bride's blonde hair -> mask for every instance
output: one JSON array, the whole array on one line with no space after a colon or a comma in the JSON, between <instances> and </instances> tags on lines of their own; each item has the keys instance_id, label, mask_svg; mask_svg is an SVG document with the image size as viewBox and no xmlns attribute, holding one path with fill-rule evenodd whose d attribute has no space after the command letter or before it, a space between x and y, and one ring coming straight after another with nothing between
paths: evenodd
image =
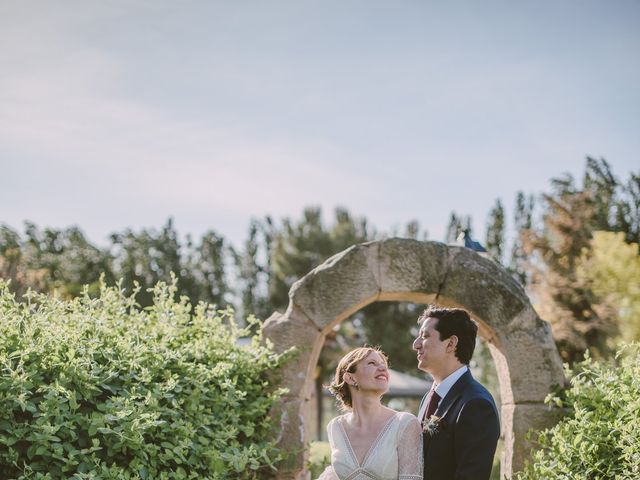
<instances>
[{"instance_id":1,"label":"bride's blonde hair","mask_svg":"<svg viewBox=\"0 0 640 480\"><path fill-rule=\"evenodd\" d=\"M347 383L344 379L344 373L356 373L357 363L366 358L369 354L374 352L379 354L388 366L388 358L378 347L359 347L347 353L340 361L335 372L334 381L330 384L328 388L338 401L341 410L348 410L352 408L352 399L351 392Z\"/></svg>"}]
</instances>

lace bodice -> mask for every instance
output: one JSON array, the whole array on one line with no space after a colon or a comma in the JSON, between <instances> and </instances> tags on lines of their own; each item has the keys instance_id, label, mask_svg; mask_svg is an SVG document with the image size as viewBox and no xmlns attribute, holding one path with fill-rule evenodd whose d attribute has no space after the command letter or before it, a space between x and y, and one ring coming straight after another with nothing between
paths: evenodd
<instances>
[{"instance_id":1,"label":"lace bodice","mask_svg":"<svg viewBox=\"0 0 640 480\"><path fill-rule=\"evenodd\" d=\"M422 463L423 459L422 438L420 423L415 416L404 412L397 412L386 423L370 447L361 464L357 459L343 425L343 416L334 418L327 427L329 440L331 447L331 465L317 480L422 480Z\"/></svg>"}]
</instances>

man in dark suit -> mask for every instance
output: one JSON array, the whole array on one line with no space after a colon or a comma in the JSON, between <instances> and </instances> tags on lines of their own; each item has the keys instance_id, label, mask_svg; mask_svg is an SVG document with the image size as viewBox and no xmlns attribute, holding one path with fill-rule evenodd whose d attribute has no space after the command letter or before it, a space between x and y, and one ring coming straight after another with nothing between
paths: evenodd
<instances>
[{"instance_id":1,"label":"man in dark suit","mask_svg":"<svg viewBox=\"0 0 640 480\"><path fill-rule=\"evenodd\" d=\"M474 323L466 310L455 308L440 308L430 305L418 319L420 330L412 348L417 351L418 369L430 373L434 382L431 391L427 393L421 404L418 418L422 421L424 436L424 480L489 480L497 442L500 434L498 414L493 397L480 383L473 379L468 366L474 350L478 324Z\"/></svg>"}]
</instances>

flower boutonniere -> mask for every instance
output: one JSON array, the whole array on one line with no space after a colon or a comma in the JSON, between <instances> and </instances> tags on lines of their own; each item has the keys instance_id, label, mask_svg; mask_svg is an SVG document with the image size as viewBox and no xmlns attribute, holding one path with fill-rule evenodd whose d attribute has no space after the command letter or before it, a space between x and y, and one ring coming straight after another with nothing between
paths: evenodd
<instances>
[{"instance_id":1,"label":"flower boutonniere","mask_svg":"<svg viewBox=\"0 0 640 480\"><path fill-rule=\"evenodd\" d=\"M429 436L433 436L440 432L446 428L446 424L445 420L441 417L435 416L436 415L431 415L423 427L423 432L429 434Z\"/></svg>"}]
</instances>

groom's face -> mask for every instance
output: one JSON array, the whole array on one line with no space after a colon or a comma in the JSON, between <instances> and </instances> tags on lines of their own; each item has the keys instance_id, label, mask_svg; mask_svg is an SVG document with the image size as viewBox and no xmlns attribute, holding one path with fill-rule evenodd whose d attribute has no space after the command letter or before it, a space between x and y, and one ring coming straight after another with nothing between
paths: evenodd
<instances>
[{"instance_id":1,"label":"groom's face","mask_svg":"<svg viewBox=\"0 0 640 480\"><path fill-rule=\"evenodd\" d=\"M428 317L422 324L417 337L413 343L413 349L417 352L418 368L423 371L431 373L438 370L447 361L447 349L448 341L440 339L440 332L435 328L439 319L432 317Z\"/></svg>"}]
</instances>

